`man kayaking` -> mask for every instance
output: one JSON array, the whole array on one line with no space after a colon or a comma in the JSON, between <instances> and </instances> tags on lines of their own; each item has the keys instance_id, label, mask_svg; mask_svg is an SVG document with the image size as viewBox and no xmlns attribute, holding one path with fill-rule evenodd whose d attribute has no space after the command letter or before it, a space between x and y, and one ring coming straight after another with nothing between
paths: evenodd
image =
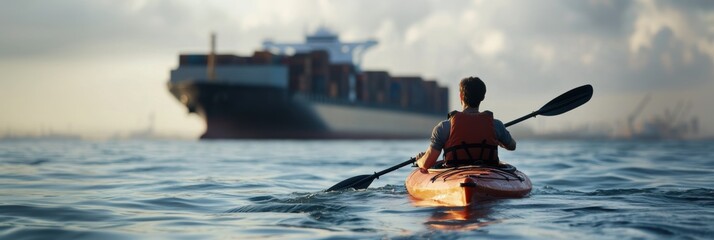
<instances>
[{"instance_id":1,"label":"man kayaking","mask_svg":"<svg viewBox=\"0 0 714 240\"><path fill-rule=\"evenodd\" d=\"M505 124L493 118L493 114L489 111L479 112L479 107L484 98L486 90L485 85L479 78L471 77L460 81L460 99L463 106L463 112L455 111L449 114L449 120L441 122L434 128L429 148L415 157L391 167L373 174L355 176L342 181L327 189L328 192L352 188L357 189L366 189L376 179L385 174L414 163L420 168L412 172L405 181L405 185L410 195L416 199L433 200L451 206L466 206L481 198L516 198L526 196L532 190L532 184L527 176L512 166L503 164L498 167L484 166L490 164L499 164L497 149L499 145L509 150L515 150L516 143L505 128L536 116L555 116L565 113L582 105L590 100L593 94L593 87L588 84L575 88L551 100L538 110ZM436 160L443 149L447 168L436 167ZM454 169L449 166L476 164L483 166L473 166ZM428 170L433 167L433 171Z\"/></svg>"},{"instance_id":2,"label":"man kayaking","mask_svg":"<svg viewBox=\"0 0 714 240\"><path fill-rule=\"evenodd\" d=\"M437 124L434 128L431 136L429 148L416 156L416 162L421 171L425 172L434 166L442 150L444 150L444 167L451 167L465 165L499 165L497 147L500 146L511 151L516 149L516 143L501 121L493 118L493 113L489 111L480 112L479 107L485 96L486 90L485 84L479 77L469 77L461 80L459 97L463 108L462 112L454 111L449 114L449 118Z\"/></svg>"}]
</instances>

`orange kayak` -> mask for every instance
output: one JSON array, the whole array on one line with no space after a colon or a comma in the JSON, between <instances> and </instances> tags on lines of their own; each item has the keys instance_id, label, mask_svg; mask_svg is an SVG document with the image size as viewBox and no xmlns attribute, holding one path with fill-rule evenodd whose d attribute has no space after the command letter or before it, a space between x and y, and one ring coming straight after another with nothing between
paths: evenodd
<instances>
[{"instance_id":1,"label":"orange kayak","mask_svg":"<svg viewBox=\"0 0 714 240\"><path fill-rule=\"evenodd\" d=\"M456 206L467 206L479 200L506 198L520 198L525 196L530 193L532 186L530 179L524 174L510 165L504 164L499 166L462 166L454 168L434 169L429 169L429 173L421 173L418 168L412 172L406 179L406 187L410 195L419 200L429 200L434 201L441 205Z\"/></svg>"}]
</instances>

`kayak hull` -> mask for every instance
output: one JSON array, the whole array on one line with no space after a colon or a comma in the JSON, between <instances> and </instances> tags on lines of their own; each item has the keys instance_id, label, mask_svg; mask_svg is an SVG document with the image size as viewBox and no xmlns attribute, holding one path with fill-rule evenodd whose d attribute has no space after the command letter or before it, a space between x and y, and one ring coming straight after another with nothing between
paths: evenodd
<instances>
[{"instance_id":1,"label":"kayak hull","mask_svg":"<svg viewBox=\"0 0 714 240\"><path fill-rule=\"evenodd\" d=\"M530 179L524 174L509 165L502 165L508 167L464 166L456 168L438 169L429 169L429 173L423 173L416 169L407 177L405 184L410 195L417 200L426 200L433 201L439 205L456 206L467 206L481 200L508 198L521 198L526 196L530 193L532 186Z\"/></svg>"}]
</instances>

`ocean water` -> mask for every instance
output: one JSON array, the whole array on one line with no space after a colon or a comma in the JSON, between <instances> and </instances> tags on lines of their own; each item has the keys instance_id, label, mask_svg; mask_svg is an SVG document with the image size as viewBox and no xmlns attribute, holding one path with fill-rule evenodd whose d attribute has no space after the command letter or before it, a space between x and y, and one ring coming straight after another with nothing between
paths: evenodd
<instances>
[{"instance_id":1,"label":"ocean water","mask_svg":"<svg viewBox=\"0 0 714 240\"><path fill-rule=\"evenodd\" d=\"M412 168L406 167L383 176L365 190L334 192L321 191L344 179L382 170L406 160L427 147L427 140L398 141L113 141L0 140L0 239L248 239L263 238L288 239L560 239L713 239L714 232L714 143L704 141L683 142L587 141L521 141L516 152L502 152L502 158L530 176L535 187L527 198L488 201L469 207L426 206L409 198L403 181Z\"/></svg>"}]
</instances>

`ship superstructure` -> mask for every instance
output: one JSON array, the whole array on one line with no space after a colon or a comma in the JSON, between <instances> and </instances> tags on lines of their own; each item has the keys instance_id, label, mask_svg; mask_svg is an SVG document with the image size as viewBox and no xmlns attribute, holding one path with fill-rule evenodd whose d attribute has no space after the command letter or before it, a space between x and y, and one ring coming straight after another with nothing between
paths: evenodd
<instances>
[{"instance_id":1,"label":"ship superstructure","mask_svg":"<svg viewBox=\"0 0 714 240\"><path fill-rule=\"evenodd\" d=\"M377 45L378 41L371 39L361 42L351 42L353 43L340 42L338 35L333 32L329 29L321 26L313 35L307 35L304 43L275 43L270 40L263 41L263 48L273 53L280 55L291 55L294 53L308 53L312 51L321 50L327 51L331 64L351 64L359 69L365 52L370 48Z\"/></svg>"}]
</instances>

